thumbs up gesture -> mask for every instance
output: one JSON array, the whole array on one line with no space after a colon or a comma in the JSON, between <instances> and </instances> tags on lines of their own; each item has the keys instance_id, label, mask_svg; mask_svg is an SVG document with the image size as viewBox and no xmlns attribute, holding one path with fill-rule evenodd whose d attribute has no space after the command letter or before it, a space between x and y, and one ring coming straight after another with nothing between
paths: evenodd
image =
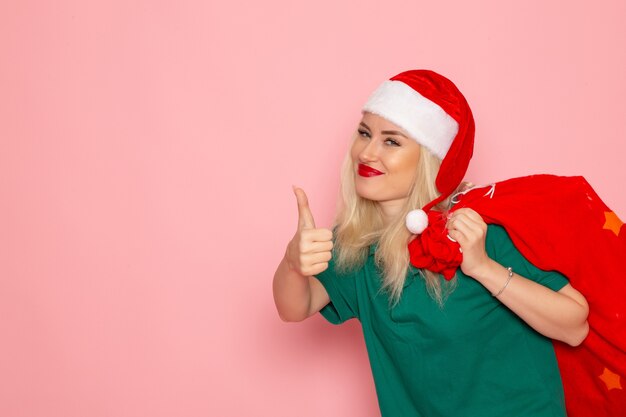
<instances>
[{"instance_id":1,"label":"thumbs up gesture","mask_svg":"<svg viewBox=\"0 0 626 417\"><path fill-rule=\"evenodd\" d=\"M297 201L299 217L297 230L294 236L288 245L285 257L289 267L304 276L312 276L320 273L328 268L328 261L332 258L331 251L333 247L332 230L321 228L316 228L313 216L309 207L307 196L302 189L294 187L294 191Z\"/></svg>"}]
</instances>

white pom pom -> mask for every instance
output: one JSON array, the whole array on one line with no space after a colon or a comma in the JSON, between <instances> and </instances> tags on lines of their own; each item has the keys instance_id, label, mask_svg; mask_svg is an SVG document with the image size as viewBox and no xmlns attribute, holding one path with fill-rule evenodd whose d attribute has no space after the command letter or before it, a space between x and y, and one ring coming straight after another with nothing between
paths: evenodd
<instances>
[{"instance_id":1,"label":"white pom pom","mask_svg":"<svg viewBox=\"0 0 626 417\"><path fill-rule=\"evenodd\" d=\"M424 211L420 209L416 209L409 212L406 217L406 226L409 231L415 234L421 234L425 230L428 225L428 216Z\"/></svg>"}]
</instances>

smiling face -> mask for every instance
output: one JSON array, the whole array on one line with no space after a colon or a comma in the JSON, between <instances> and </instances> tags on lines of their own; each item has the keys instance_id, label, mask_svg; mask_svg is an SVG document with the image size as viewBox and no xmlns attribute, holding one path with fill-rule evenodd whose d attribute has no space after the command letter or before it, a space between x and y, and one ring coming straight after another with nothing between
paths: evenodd
<instances>
[{"instance_id":1,"label":"smiling face","mask_svg":"<svg viewBox=\"0 0 626 417\"><path fill-rule=\"evenodd\" d=\"M359 196L366 199L378 202L383 209L402 206L407 197L416 178L417 168L420 157L420 145L398 126L375 114L364 112L358 128L358 134L353 143L350 151L354 170L356 191Z\"/></svg>"}]
</instances>

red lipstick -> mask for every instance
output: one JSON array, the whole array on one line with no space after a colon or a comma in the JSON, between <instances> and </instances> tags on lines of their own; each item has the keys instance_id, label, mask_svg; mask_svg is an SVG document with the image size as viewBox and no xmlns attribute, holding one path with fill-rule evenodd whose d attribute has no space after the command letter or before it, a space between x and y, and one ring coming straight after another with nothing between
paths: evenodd
<instances>
[{"instance_id":1,"label":"red lipstick","mask_svg":"<svg viewBox=\"0 0 626 417\"><path fill-rule=\"evenodd\" d=\"M358 174L363 177L372 177L380 175L383 175L384 173L364 164L359 164L358 167Z\"/></svg>"}]
</instances>

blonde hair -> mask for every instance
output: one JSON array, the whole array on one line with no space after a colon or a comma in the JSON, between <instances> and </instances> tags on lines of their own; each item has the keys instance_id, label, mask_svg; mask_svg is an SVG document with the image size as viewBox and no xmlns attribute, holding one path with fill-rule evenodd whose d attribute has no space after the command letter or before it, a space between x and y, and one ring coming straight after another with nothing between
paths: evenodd
<instances>
[{"instance_id":1,"label":"blonde hair","mask_svg":"<svg viewBox=\"0 0 626 417\"><path fill-rule=\"evenodd\" d=\"M416 178L409 192L404 206L398 216L387 225L383 225L383 218L378 203L357 196L355 187L353 162L349 151L344 161L341 176L341 196L339 209L335 222L335 245L334 256L338 269L344 271L362 267L368 255L370 245L377 243L375 259L376 264L383 272L382 290L389 292L390 305L395 305L400 299L409 267L409 255L407 246L411 235L405 225L406 214L413 209L422 207L440 195L435 185L435 181L441 161L424 147L420 145L420 155L416 170ZM456 277L448 282L442 282L440 275L426 270L420 270L421 274L431 297L441 306L456 285ZM449 198L435 208L440 210L448 208Z\"/></svg>"}]
</instances>

